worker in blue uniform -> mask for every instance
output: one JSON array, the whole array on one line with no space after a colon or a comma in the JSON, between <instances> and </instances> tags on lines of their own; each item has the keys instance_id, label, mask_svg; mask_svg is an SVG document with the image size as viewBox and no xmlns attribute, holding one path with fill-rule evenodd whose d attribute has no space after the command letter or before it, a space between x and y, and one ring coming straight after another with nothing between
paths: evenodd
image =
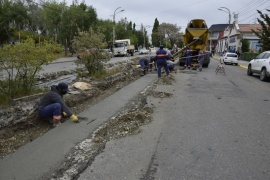
<instances>
[{"instance_id":1,"label":"worker in blue uniform","mask_svg":"<svg viewBox=\"0 0 270 180\"><path fill-rule=\"evenodd\" d=\"M166 60L168 58L167 55L167 51L163 49L163 45L160 45L160 49L156 52L156 56L157 62L156 60L157 65L157 69L158 77L161 77L161 68L164 67L166 74L169 75L169 71Z\"/></svg>"},{"instance_id":2,"label":"worker in blue uniform","mask_svg":"<svg viewBox=\"0 0 270 180\"><path fill-rule=\"evenodd\" d=\"M150 67L149 66L150 60L144 57L140 59L139 62L141 69L141 76L146 75L146 72L148 72Z\"/></svg>"},{"instance_id":3,"label":"worker in blue uniform","mask_svg":"<svg viewBox=\"0 0 270 180\"><path fill-rule=\"evenodd\" d=\"M188 67L189 70L191 66L191 62L192 50L188 45L186 48L186 59L184 68Z\"/></svg>"},{"instance_id":4,"label":"worker in blue uniform","mask_svg":"<svg viewBox=\"0 0 270 180\"><path fill-rule=\"evenodd\" d=\"M202 71L202 69L204 58L204 54L202 50L200 48L198 55L199 69L199 71Z\"/></svg>"}]
</instances>

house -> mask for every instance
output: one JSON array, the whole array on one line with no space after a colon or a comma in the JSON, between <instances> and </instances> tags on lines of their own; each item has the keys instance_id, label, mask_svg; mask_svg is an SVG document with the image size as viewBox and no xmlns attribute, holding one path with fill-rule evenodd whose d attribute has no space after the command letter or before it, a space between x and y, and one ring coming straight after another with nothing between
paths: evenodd
<instances>
[{"instance_id":1,"label":"house","mask_svg":"<svg viewBox=\"0 0 270 180\"><path fill-rule=\"evenodd\" d=\"M211 44L214 49L215 53L219 54L220 56L223 52L227 51L232 52L237 52L241 53L241 39L246 39L249 41L250 45L249 49L253 52L258 52L260 49L259 45L258 47L259 41L259 37L256 36L252 31L252 29L256 31L259 31L257 30L262 28L260 24L238 24L238 17L235 13L234 16L235 21L230 26L227 24L218 25L213 25L209 28L210 38L211 36L209 44ZM220 29L225 28L222 30Z\"/></svg>"},{"instance_id":2,"label":"house","mask_svg":"<svg viewBox=\"0 0 270 180\"><path fill-rule=\"evenodd\" d=\"M216 51L217 52L216 48L220 48L220 44L218 47L217 45L221 42L217 41L222 37L224 36L224 32L226 28L228 28L229 25L227 24L213 24L209 29L209 41L208 45L209 43L208 51L211 51L213 55Z\"/></svg>"}]
</instances>

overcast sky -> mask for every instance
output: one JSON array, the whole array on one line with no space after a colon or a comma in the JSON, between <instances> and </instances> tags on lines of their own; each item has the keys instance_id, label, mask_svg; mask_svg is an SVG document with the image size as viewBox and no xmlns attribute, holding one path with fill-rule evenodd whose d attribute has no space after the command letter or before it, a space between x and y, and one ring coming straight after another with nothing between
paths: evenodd
<instances>
[{"instance_id":1,"label":"overcast sky","mask_svg":"<svg viewBox=\"0 0 270 180\"><path fill-rule=\"evenodd\" d=\"M180 27L184 30L188 22L192 19L204 19L209 27L213 24L226 24L229 20L229 11L223 8L224 12L217 9L223 7L228 8L231 14L231 24L234 20L233 13L238 13L238 18L239 24L257 23L256 17L259 17L256 10L259 9L264 13L268 12L264 9L270 9L270 0L189 0L185 1L181 0L167 0L163 1L159 0L85 0L85 3L90 6L91 4L96 10L99 19L109 19L113 20L114 11L119 7L122 7L116 11L115 20L116 22L125 17L129 23L129 21L137 25L136 29L140 29L141 23L144 26L153 26L155 18L157 18L160 24L164 22L174 24ZM70 6L71 0L65 0ZM147 32L151 32L152 28L150 27ZM123 9L123 12L117 13ZM81 0L77 1L81 3Z\"/></svg>"}]
</instances>

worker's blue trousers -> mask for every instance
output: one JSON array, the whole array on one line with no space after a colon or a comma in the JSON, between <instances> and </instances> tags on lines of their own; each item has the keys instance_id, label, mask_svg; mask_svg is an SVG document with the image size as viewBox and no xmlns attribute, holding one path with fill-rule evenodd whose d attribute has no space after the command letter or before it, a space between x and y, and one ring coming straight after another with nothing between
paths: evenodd
<instances>
[{"instance_id":1,"label":"worker's blue trousers","mask_svg":"<svg viewBox=\"0 0 270 180\"><path fill-rule=\"evenodd\" d=\"M140 61L139 59L139 63L140 65L142 70L149 69L149 60L145 61L146 60L142 59Z\"/></svg>"},{"instance_id":2,"label":"worker's blue trousers","mask_svg":"<svg viewBox=\"0 0 270 180\"><path fill-rule=\"evenodd\" d=\"M186 66L190 67L191 65L191 57L187 57L186 59L185 66Z\"/></svg>"},{"instance_id":3,"label":"worker's blue trousers","mask_svg":"<svg viewBox=\"0 0 270 180\"><path fill-rule=\"evenodd\" d=\"M45 107L43 107L39 110L39 114L41 118L51 118L61 116L62 112L62 108L60 103L56 103L49 105Z\"/></svg>"},{"instance_id":4,"label":"worker's blue trousers","mask_svg":"<svg viewBox=\"0 0 270 180\"><path fill-rule=\"evenodd\" d=\"M158 77L161 77L161 70L163 66L165 70L167 75L169 75L169 71L166 60L157 60L157 65L158 71L157 69Z\"/></svg>"}]
</instances>

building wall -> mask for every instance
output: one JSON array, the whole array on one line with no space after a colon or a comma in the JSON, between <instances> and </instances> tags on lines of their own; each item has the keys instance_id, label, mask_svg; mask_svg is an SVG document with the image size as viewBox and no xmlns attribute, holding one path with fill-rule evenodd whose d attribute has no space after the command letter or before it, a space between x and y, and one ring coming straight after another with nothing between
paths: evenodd
<instances>
[{"instance_id":1,"label":"building wall","mask_svg":"<svg viewBox=\"0 0 270 180\"><path fill-rule=\"evenodd\" d=\"M237 30L238 29L233 28L229 34L228 31L224 31L224 37L220 39L217 40L216 54L222 54L224 51L237 52L237 51L241 53L241 38L247 39L249 41L250 45L249 49L250 49L251 52L259 52L260 48L258 45L259 39L254 33L250 32L241 32L241 29ZM229 49L227 51L227 39L229 35Z\"/></svg>"}]
</instances>

